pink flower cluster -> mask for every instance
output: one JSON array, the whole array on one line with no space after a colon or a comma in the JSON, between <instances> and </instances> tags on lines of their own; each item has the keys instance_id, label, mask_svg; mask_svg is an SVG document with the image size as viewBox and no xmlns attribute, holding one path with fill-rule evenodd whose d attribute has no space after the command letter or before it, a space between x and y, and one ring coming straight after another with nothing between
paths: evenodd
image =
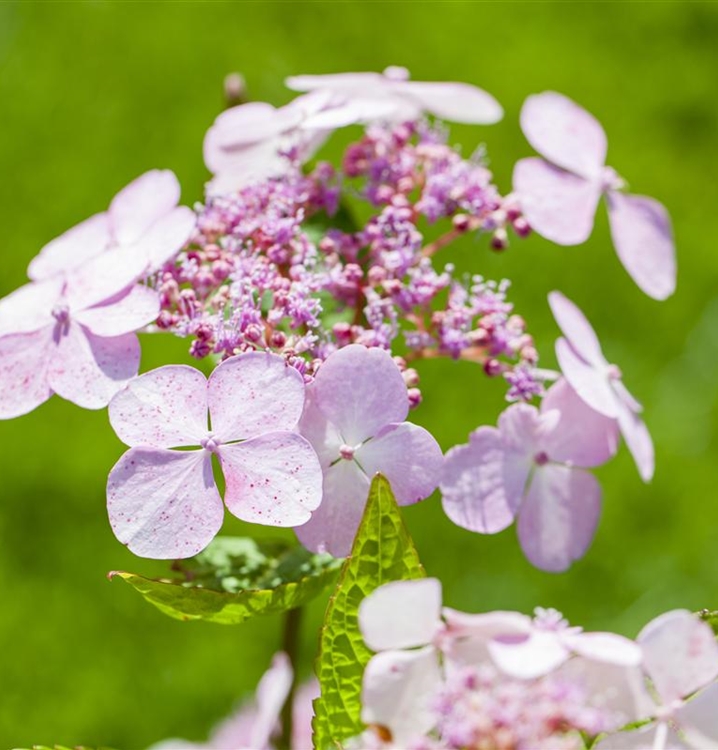
<instances>
[{"instance_id":1,"label":"pink flower cluster","mask_svg":"<svg viewBox=\"0 0 718 750\"><path fill-rule=\"evenodd\" d=\"M598 746L603 750L626 748L705 748L718 746L718 716L713 707L718 689L718 645L709 626L687 611L677 610L661 615L643 629L635 642L613 633L589 633L570 626L557 611L537 609L534 619L515 612L469 614L442 607L440 583L435 578L391 583L379 588L362 602L358 617L366 644L376 652L365 669L362 693L362 720L368 728L350 747L425 750L482 750L486 748L510 748L514 750L579 750L584 747L582 734L590 738L603 737ZM619 731L638 722L644 727L634 732Z\"/></svg>"}]
</instances>

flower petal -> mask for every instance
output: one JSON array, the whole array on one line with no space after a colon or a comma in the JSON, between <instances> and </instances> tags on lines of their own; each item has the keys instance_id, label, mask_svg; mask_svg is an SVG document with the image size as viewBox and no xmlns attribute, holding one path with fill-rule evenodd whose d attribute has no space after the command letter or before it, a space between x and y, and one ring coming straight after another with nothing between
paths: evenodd
<instances>
[{"instance_id":1,"label":"flower petal","mask_svg":"<svg viewBox=\"0 0 718 750\"><path fill-rule=\"evenodd\" d=\"M390 731L392 747L402 748L407 747L411 740L422 736L434 727L437 718L431 704L433 698L441 683L441 674L436 651L433 647L429 646L414 651L389 651L375 655L369 662L364 672L362 691L362 706L361 719L365 724L382 726Z\"/></svg>"},{"instance_id":2,"label":"flower petal","mask_svg":"<svg viewBox=\"0 0 718 750\"><path fill-rule=\"evenodd\" d=\"M693 698L686 702L676 713L676 719L691 747L702 750L718 748L718 713L715 708L718 704L718 683L714 682Z\"/></svg>"},{"instance_id":3,"label":"flower petal","mask_svg":"<svg viewBox=\"0 0 718 750\"><path fill-rule=\"evenodd\" d=\"M98 337L74 322L70 322L67 332L59 336L48 370L48 381L53 390L62 397L86 409L98 409L107 406L112 397L132 378L137 374L140 357L140 347L136 334L130 334L114 337Z\"/></svg>"},{"instance_id":4,"label":"flower petal","mask_svg":"<svg viewBox=\"0 0 718 750\"><path fill-rule=\"evenodd\" d=\"M600 184L590 181L552 165L541 158L524 158L516 163L513 174L513 188L518 197L523 214L533 229L542 236L560 245L578 245L586 241L591 234L600 195Z\"/></svg>"},{"instance_id":5,"label":"flower petal","mask_svg":"<svg viewBox=\"0 0 718 750\"><path fill-rule=\"evenodd\" d=\"M280 652L273 657L271 666L262 677L257 687L256 694L257 711L248 748L261 748L270 747L270 739L278 726L282 709L291 691L293 680L293 671L290 659L286 653Z\"/></svg>"},{"instance_id":6,"label":"flower petal","mask_svg":"<svg viewBox=\"0 0 718 750\"><path fill-rule=\"evenodd\" d=\"M52 338L52 325L31 333L17 334L0 337L0 419L9 419L28 413L51 397L52 391L47 380L47 366L51 356Z\"/></svg>"},{"instance_id":7,"label":"flower petal","mask_svg":"<svg viewBox=\"0 0 718 750\"><path fill-rule=\"evenodd\" d=\"M610 383L607 369L589 364L579 355L566 339L560 338L556 341L555 348L556 356L561 370L568 383L583 401L592 409L609 418L617 418L622 406Z\"/></svg>"},{"instance_id":8,"label":"flower petal","mask_svg":"<svg viewBox=\"0 0 718 750\"><path fill-rule=\"evenodd\" d=\"M137 555L155 559L170 559L191 557L205 548L219 531L223 521L223 507L212 473L211 454L203 450L184 452L152 448L136 447L126 452L112 469L107 483L107 504L110 523L117 538Z\"/></svg>"},{"instance_id":9,"label":"flower petal","mask_svg":"<svg viewBox=\"0 0 718 750\"><path fill-rule=\"evenodd\" d=\"M271 432L292 430L296 427L304 406L305 391L303 377L279 355L260 352L252 352L234 356L222 362L210 375L208 383L208 402L213 434L223 442L249 438Z\"/></svg>"},{"instance_id":10,"label":"flower petal","mask_svg":"<svg viewBox=\"0 0 718 750\"><path fill-rule=\"evenodd\" d=\"M598 466L609 460L617 451L619 440L618 421L607 417L592 409L578 396L565 379L561 378L548 391L541 404L542 414L556 409L560 414L560 418L553 431L548 434L545 441L545 449L551 460L586 468Z\"/></svg>"},{"instance_id":11,"label":"flower petal","mask_svg":"<svg viewBox=\"0 0 718 750\"><path fill-rule=\"evenodd\" d=\"M511 677L522 679L533 679L547 674L555 670L569 658L570 654L554 631L533 630L529 635L499 635L489 641L487 646L489 654L496 665L500 670Z\"/></svg>"},{"instance_id":12,"label":"flower petal","mask_svg":"<svg viewBox=\"0 0 718 750\"><path fill-rule=\"evenodd\" d=\"M311 444L318 456L323 471L327 471L333 462L340 458L340 451L343 441L336 427L328 421L315 402L313 389L307 388L305 406L299 423L298 430Z\"/></svg>"},{"instance_id":13,"label":"flower petal","mask_svg":"<svg viewBox=\"0 0 718 750\"><path fill-rule=\"evenodd\" d=\"M362 445L355 453L355 459L370 478L379 473L384 474L391 484L392 491L399 505L407 505L416 503L428 497L436 488L440 480L443 461L443 455L440 447L431 434L423 428L408 422L384 426L373 438Z\"/></svg>"},{"instance_id":14,"label":"flower petal","mask_svg":"<svg viewBox=\"0 0 718 750\"><path fill-rule=\"evenodd\" d=\"M643 482L648 482L652 479L655 468L655 455L653 443L648 430L641 417L621 402L618 414L618 423L627 446L633 457Z\"/></svg>"},{"instance_id":15,"label":"flower petal","mask_svg":"<svg viewBox=\"0 0 718 750\"><path fill-rule=\"evenodd\" d=\"M440 580L433 578L390 582L381 586L362 600L359 609L359 624L364 640L368 647L374 651L409 648L431 644L442 624L441 619L442 590Z\"/></svg>"},{"instance_id":16,"label":"flower petal","mask_svg":"<svg viewBox=\"0 0 718 750\"><path fill-rule=\"evenodd\" d=\"M55 304L60 302L63 283L62 278L25 284L0 300L0 335L27 333L39 330L53 323L52 310Z\"/></svg>"},{"instance_id":17,"label":"flower petal","mask_svg":"<svg viewBox=\"0 0 718 750\"><path fill-rule=\"evenodd\" d=\"M439 118L459 123L478 124L494 124L503 118L503 109L493 96L475 86L466 83L444 82L428 82L406 81L394 85L397 92L409 97L418 103L423 111L429 112Z\"/></svg>"},{"instance_id":18,"label":"flower petal","mask_svg":"<svg viewBox=\"0 0 718 750\"><path fill-rule=\"evenodd\" d=\"M454 447L446 454L441 482L442 504L446 515L457 525L468 530L488 534L496 533L508 527L513 521L521 500L530 469L529 461L523 466L507 461L506 452L499 431L490 427L482 427L473 433L469 444ZM513 467L517 473L506 471Z\"/></svg>"},{"instance_id":19,"label":"flower petal","mask_svg":"<svg viewBox=\"0 0 718 750\"><path fill-rule=\"evenodd\" d=\"M158 293L154 290L142 285L135 284L127 290L99 305L79 311L74 316L75 320L98 336L115 336L136 331L151 323L156 319L160 309L160 303Z\"/></svg>"},{"instance_id":20,"label":"flower petal","mask_svg":"<svg viewBox=\"0 0 718 750\"><path fill-rule=\"evenodd\" d=\"M569 568L572 563L582 557L592 542L600 515L601 507L601 491L597 480L589 472L550 464L536 469L518 518L517 529L520 545L529 561L540 569L552 572L560 572Z\"/></svg>"},{"instance_id":21,"label":"flower petal","mask_svg":"<svg viewBox=\"0 0 718 750\"><path fill-rule=\"evenodd\" d=\"M647 197L611 191L608 195L608 204L611 233L616 251L624 267L642 291L654 299L662 300L672 295L676 287L676 268L675 249L670 218L665 208L659 202Z\"/></svg>"},{"instance_id":22,"label":"flower petal","mask_svg":"<svg viewBox=\"0 0 718 750\"><path fill-rule=\"evenodd\" d=\"M345 443L356 445L377 434L381 428L390 423L403 422L408 414L409 404L406 387L400 371L387 351L354 344L338 350L329 356L319 370L310 388L316 403L328 420L337 427Z\"/></svg>"},{"instance_id":23,"label":"flower petal","mask_svg":"<svg viewBox=\"0 0 718 750\"><path fill-rule=\"evenodd\" d=\"M607 140L604 130L596 118L567 97L555 92L549 91L527 97L520 114L520 122L523 133L533 148L552 163L586 178L598 177L605 162L607 150Z\"/></svg>"},{"instance_id":24,"label":"flower petal","mask_svg":"<svg viewBox=\"0 0 718 750\"><path fill-rule=\"evenodd\" d=\"M369 479L354 461L341 460L324 472L322 503L307 523L294 530L302 545L315 552L327 552L336 557L346 557L351 551L353 541L361 520L368 497L370 485Z\"/></svg>"},{"instance_id":25,"label":"flower petal","mask_svg":"<svg viewBox=\"0 0 718 750\"><path fill-rule=\"evenodd\" d=\"M157 221L170 212L178 203L180 196L180 184L172 171L153 169L137 178L120 191L112 200L108 212L114 236L117 242L122 245L128 245L136 242Z\"/></svg>"},{"instance_id":26,"label":"flower petal","mask_svg":"<svg viewBox=\"0 0 718 750\"><path fill-rule=\"evenodd\" d=\"M554 291L548 295L549 305L555 320L564 336L576 353L588 363L597 366L604 366L608 364L603 354L600 343L595 331L586 317L577 305L560 292Z\"/></svg>"},{"instance_id":27,"label":"flower petal","mask_svg":"<svg viewBox=\"0 0 718 750\"><path fill-rule=\"evenodd\" d=\"M197 445L208 433L207 406L207 380L200 371L186 365L169 365L145 373L131 380L126 387L114 396L108 410L110 423L120 439L129 446L148 446L160 448Z\"/></svg>"},{"instance_id":28,"label":"flower petal","mask_svg":"<svg viewBox=\"0 0 718 750\"><path fill-rule=\"evenodd\" d=\"M67 231L44 246L39 253L30 263L28 269L28 274L31 279L39 281L70 271L106 249L111 241L109 218L105 211L94 215Z\"/></svg>"},{"instance_id":29,"label":"flower petal","mask_svg":"<svg viewBox=\"0 0 718 750\"><path fill-rule=\"evenodd\" d=\"M189 207L179 206L157 220L143 235L133 247L134 251L146 259L147 267L149 271L159 270L167 263L173 260L192 235L196 224L196 215Z\"/></svg>"},{"instance_id":30,"label":"flower petal","mask_svg":"<svg viewBox=\"0 0 718 750\"><path fill-rule=\"evenodd\" d=\"M225 502L231 513L242 520L265 525L285 527L298 526L307 522L322 500L322 472L316 455L308 442L298 434L289 432L271 432L240 443L219 446L218 453L226 481Z\"/></svg>"},{"instance_id":31,"label":"flower petal","mask_svg":"<svg viewBox=\"0 0 718 750\"><path fill-rule=\"evenodd\" d=\"M718 646L710 626L686 610L674 610L663 614L648 623L638 635L637 640L643 649L644 657L644 667L663 703L667 704L686 697L714 680L718 677Z\"/></svg>"},{"instance_id":32,"label":"flower petal","mask_svg":"<svg viewBox=\"0 0 718 750\"><path fill-rule=\"evenodd\" d=\"M569 632L562 635L563 642L569 650L583 657L598 661L624 666L640 666L642 659L642 650L636 642L622 636L608 632L583 632L577 633Z\"/></svg>"}]
</instances>

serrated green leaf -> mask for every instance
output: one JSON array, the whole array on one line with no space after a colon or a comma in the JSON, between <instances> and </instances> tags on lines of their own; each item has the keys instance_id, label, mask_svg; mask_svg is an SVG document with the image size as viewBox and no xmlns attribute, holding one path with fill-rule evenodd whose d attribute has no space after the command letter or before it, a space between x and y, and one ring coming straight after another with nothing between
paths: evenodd
<instances>
[{"instance_id":1,"label":"serrated green leaf","mask_svg":"<svg viewBox=\"0 0 718 750\"><path fill-rule=\"evenodd\" d=\"M273 614L299 607L333 584L342 562L327 555L313 554L301 547L288 547L285 543L260 542L247 538L217 537L207 549L194 558L176 563L172 569L183 577L171 579L152 579L136 574L120 571L110 573L111 578L116 576L127 582L147 600L167 615L184 621L201 620L223 624L239 624L255 616Z\"/></svg>"},{"instance_id":2,"label":"serrated green leaf","mask_svg":"<svg viewBox=\"0 0 718 750\"><path fill-rule=\"evenodd\" d=\"M382 584L395 580L419 578L425 575L416 550L404 523L389 483L383 476L377 475L373 480L363 518L355 539L351 554L344 563L335 592L329 601L320 638L320 649L316 669L321 688L321 697L315 701L313 725L315 750L338 747L342 741L360 733L363 727L360 720L362 675L372 653L363 642L358 623L358 609L362 600Z\"/></svg>"},{"instance_id":3,"label":"serrated green leaf","mask_svg":"<svg viewBox=\"0 0 718 750\"><path fill-rule=\"evenodd\" d=\"M716 636L718 636L718 611L712 611L704 609L697 613L701 620L708 623L711 628Z\"/></svg>"}]
</instances>

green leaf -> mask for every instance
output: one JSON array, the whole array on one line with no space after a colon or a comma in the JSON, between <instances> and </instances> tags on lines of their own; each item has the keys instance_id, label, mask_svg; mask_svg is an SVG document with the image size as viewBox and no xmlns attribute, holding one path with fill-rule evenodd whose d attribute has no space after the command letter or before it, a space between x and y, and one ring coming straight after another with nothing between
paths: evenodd
<instances>
[{"instance_id":1,"label":"green leaf","mask_svg":"<svg viewBox=\"0 0 718 750\"><path fill-rule=\"evenodd\" d=\"M393 580L420 578L425 575L416 550L405 526L389 483L383 476L377 475L373 480L363 518L355 539L351 554L344 563L335 592L329 602L320 638L320 651L316 666L321 688L321 697L314 702L315 715L313 721L315 750L338 747L342 741L359 733L364 729L360 719L362 675L372 653L363 642L358 623L358 611L361 601L379 586Z\"/></svg>"},{"instance_id":2,"label":"green leaf","mask_svg":"<svg viewBox=\"0 0 718 750\"><path fill-rule=\"evenodd\" d=\"M718 635L718 611L711 611L707 609L704 609L697 613L701 620L708 623L713 630L714 634Z\"/></svg>"},{"instance_id":3,"label":"green leaf","mask_svg":"<svg viewBox=\"0 0 718 750\"><path fill-rule=\"evenodd\" d=\"M65 746L57 745L51 746L53 747L42 745L33 745L32 750L92 750L84 746L77 746L70 748ZM99 748L96 750L109 750L109 748ZM13 750L29 750L27 749L21 749L17 748Z\"/></svg>"},{"instance_id":4,"label":"green leaf","mask_svg":"<svg viewBox=\"0 0 718 750\"><path fill-rule=\"evenodd\" d=\"M331 585L342 562L327 555L317 555L297 546L290 547L284 543L258 542L249 538L217 537L208 548L194 558L175 563L172 569L182 576L172 579L153 579L122 571L112 571L108 577L120 577L167 615L184 621L201 620L223 624L239 624L255 616L278 613L301 606Z\"/></svg>"}]
</instances>

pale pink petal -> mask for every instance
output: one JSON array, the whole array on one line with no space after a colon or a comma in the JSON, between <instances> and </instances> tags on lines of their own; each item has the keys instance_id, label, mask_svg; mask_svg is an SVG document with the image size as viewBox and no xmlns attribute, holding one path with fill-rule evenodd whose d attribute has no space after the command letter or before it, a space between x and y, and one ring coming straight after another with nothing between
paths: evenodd
<instances>
[{"instance_id":1,"label":"pale pink petal","mask_svg":"<svg viewBox=\"0 0 718 750\"><path fill-rule=\"evenodd\" d=\"M655 455L653 443L649 432L645 424L639 415L635 413L622 403L620 403L618 413L618 423L627 446L633 457L643 482L648 482L652 479L655 468Z\"/></svg>"},{"instance_id":2,"label":"pale pink petal","mask_svg":"<svg viewBox=\"0 0 718 750\"><path fill-rule=\"evenodd\" d=\"M675 249L670 218L662 204L650 198L611 191L608 195L609 218L612 238L618 255L624 267L642 291L654 299L662 300L672 295L676 287L676 268Z\"/></svg>"},{"instance_id":3,"label":"pale pink petal","mask_svg":"<svg viewBox=\"0 0 718 750\"><path fill-rule=\"evenodd\" d=\"M172 171L155 169L145 173L126 186L113 198L108 211L114 237L119 244L126 245L136 242L157 221L170 212L178 203L180 196L180 184Z\"/></svg>"},{"instance_id":4,"label":"pale pink petal","mask_svg":"<svg viewBox=\"0 0 718 750\"><path fill-rule=\"evenodd\" d=\"M718 700L718 683L714 682L693 698L687 701L676 713L675 717L690 746L699 750L705 750L718 748Z\"/></svg>"},{"instance_id":5,"label":"pale pink petal","mask_svg":"<svg viewBox=\"0 0 718 750\"><path fill-rule=\"evenodd\" d=\"M160 309L159 295L156 291L143 285L135 284L127 290L99 305L81 310L74 315L74 319L98 336L115 336L136 331L150 324L156 319Z\"/></svg>"},{"instance_id":6,"label":"pale pink petal","mask_svg":"<svg viewBox=\"0 0 718 750\"><path fill-rule=\"evenodd\" d=\"M545 450L551 460L587 468L599 466L609 460L617 451L619 440L619 432L617 420L606 417L592 409L578 396L565 379L561 378L548 391L541 404L542 414L556 409L560 414L560 418L554 429L546 437L544 444Z\"/></svg>"},{"instance_id":7,"label":"pale pink petal","mask_svg":"<svg viewBox=\"0 0 718 750\"><path fill-rule=\"evenodd\" d=\"M624 383L620 380L613 380L612 385L620 401L630 410L637 413L641 412L643 409L642 404L629 392Z\"/></svg>"},{"instance_id":8,"label":"pale pink petal","mask_svg":"<svg viewBox=\"0 0 718 750\"><path fill-rule=\"evenodd\" d=\"M279 355L259 352L252 352L234 356L221 363L211 374L208 384L208 400L212 431L216 438L222 442L253 437L269 432L291 430L296 427L303 410L305 389L302 376Z\"/></svg>"},{"instance_id":9,"label":"pale pink petal","mask_svg":"<svg viewBox=\"0 0 718 750\"><path fill-rule=\"evenodd\" d=\"M503 443L504 449L525 457L531 460L540 447L545 429L544 420L536 407L522 403L508 406L500 415L498 421L498 428Z\"/></svg>"},{"instance_id":10,"label":"pale pink petal","mask_svg":"<svg viewBox=\"0 0 718 750\"><path fill-rule=\"evenodd\" d=\"M473 433L469 444L454 447L446 454L441 482L442 502L445 513L457 525L472 531L489 534L497 533L510 525L513 521L523 495L523 490L531 468L529 460L513 477L513 481L507 486L506 477L506 453L499 431L490 427L482 427Z\"/></svg>"},{"instance_id":11,"label":"pale pink petal","mask_svg":"<svg viewBox=\"0 0 718 750\"><path fill-rule=\"evenodd\" d=\"M578 306L560 292L554 291L548 295L549 305L555 320L563 334L575 352L588 363L598 367L607 365L608 363L603 354L600 343L593 327Z\"/></svg>"},{"instance_id":12,"label":"pale pink petal","mask_svg":"<svg viewBox=\"0 0 718 750\"><path fill-rule=\"evenodd\" d=\"M600 515L601 507L601 489L594 476L583 470L548 464L537 469L532 478L528 492L518 516L517 529L520 545L529 561L538 568L551 572L560 572L569 568L572 563L583 556L592 542Z\"/></svg>"},{"instance_id":13,"label":"pale pink petal","mask_svg":"<svg viewBox=\"0 0 718 750\"><path fill-rule=\"evenodd\" d=\"M644 651L644 667L663 703L668 704L675 700L684 698L718 678L718 644L710 626L686 610L673 610L657 617L645 626L636 639Z\"/></svg>"},{"instance_id":14,"label":"pale pink petal","mask_svg":"<svg viewBox=\"0 0 718 750\"><path fill-rule=\"evenodd\" d=\"M293 719L291 750L308 750L313 747L312 742L313 731L311 726L314 715L313 701L320 697L319 681L314 678L298 686L295 692L292 715Z\"/></svg>"},{"instance_id":15,"label":"pale pink petal","mask_svg":"<svg viewBox=\"0 0 718 750\"><path fill-rule=\"evenodd\" d=\"M96 214L67 231L44 246L40 252L31 262L28 268L28 274L31 279L39 281L70 271L106 249L111 241L109 220L106 212Z\"/></svg>"},{"instance_id":16,"label":"pale pink petal","mask_svg":"<svg viewBox=\"0 0 718 750\"><path fill-rule=\"evenodd\" d=\"M431 644L441 626L441 618L442 590L440 580L433 578L390 582L380 587L363 599L359 607L359 625L366 645L374 651L409 648Z\"/></svg>"},{"instance_id":17,"label":"pale pink petal","mask_svg":"<svg viewBox=\"0 0 718 750\"><path fill-rule=\"evenodd\" d=\"M205 548L218 532L223 522L223 507L212 473L211 454L206 451L176 451L139 447L128 450L113 468L108 478L107 491L107 504L110 523L117 538L137 555L155 559L170 559L191 557Z\"/></svg>"},{"instance_id":18,"label":"pale pink petal","mask_svg":"<svg viewBox=\"0 0 718 750\"><path fill-rule=\"evenodd\" d=\"M311 386L316 403L328 420L336 426L346 444L354 446L377 434L379 430L387 424L404 421L408 413L409 405L406 386L399 370L389 353L383 350L354 344L340 349L329 356L319 370Z\"/></svg>"},{"instance_id":19,"label":"pale pink petal","mask_svg":"<svg viewBox=\"0 0 718 750\"><path fill-rule=\"evenodd\" d=\"M556 92L547 91L543 93L529 96L522 107L520 118L522 131L533 148L551 162L586 178L598 177L606 159L607 147L606 135L601 125L593 116L570 99Z\"/></svg>"},{"instance_id":20,"label":"pale pink petal","mask_svg":"<svg viewBox=\"0 0 718 750\"><path fill-rule=\"evenodd\" d=\"M586 658L622 666L639 666L642 660L642 649L636 642L622 636L607 632L585 632L575 633L570 631L561 635L564 645L571 651Z\"/></svg>"},{"instance_id":21,"label":"pale pink petal","mask_svg":"<svg viewBox=\"0 0 718 750\"><path fill-rule=\"evenodd\" d=\"M169 261L173 260L192 235L196 224L196 215L189 207L179 206L155 222L133 247L134 251L146 259L148 271L160 270Z\"/></svg>"},{"instance_id":22,"label":"pale pink petal","mask_svg":"<svg viewBox=\"0 0 718 750\"><path fill-rule=\"evenodd\" d=\"M396 97L378 95L372 96L354 96L343 101L341 99L337 102L323 110L309 115L301 124L301 128L307 130L332 130L354 124L395 119L398 108Z\"/></svg>"},{"instance_id":23,"label":"pale pink petal","mask_svg":"<svg viewBox=\"0 0 718 750\"><path fill-rule=\"evenodd\" d=\"M321 504L307 523L295 529L295 533L303 545L313 552L327 552L336 557L345 557L350 553L355 535L360 523L369 494L370 480L354 461L341 460L324 472L323 497Z\"/></svg>"},{"instance_id":24,"label":"pale pink petal","mask_svg":"<svg viewBox=\"0 0 718 750\"><path fill-rule=\"evenodd\" d=\"M431 434L423 428L408 422L384 426L376 435L356 450L355 459L369 477L379 473L383 474L391 484L392 491L399 505L413 504L427 498L436 488L440 480L443 461L443 455L440 447Z\"/></svg>"},{"instance_id":25,"label":"pale pink petal","mask_svg":"<svg viewBox=\"0 0 718 750\"><path fill-rule=\"evenodd\" d=\"M71 320L66 331L59 335L52 357L48 365L48 382L53 390L62 397L86 409L98 409L107 406L112 397L138 372L140 357L140 347L136 334L130 334L114 337L98 337Z\"/></svg>"},{"instance_id":26,"label":"pale pink petal","mask_svg":"<svg viewBox=\"0 0 718 750\"><path fill-rule=\"evenodd\" d=\"M329 422L316 405L312 389L308 388L306 392L305 406L297 429L311 444L317 454L323 471L327 471L331 465L340 457L340 451L343 441L335 426Z\"/></svg>"},{"instance_id":27,"label":"pale pink petal","mask_svg":"<svg viewBox=\"0 0 718 750\"><path fill-rule=\"evenodd\" d=\"M256 691L256 702L257 710L250 740L248 747L262 749L270 746L270 738L278 727L282 709L289 695L293 680L293 671L290 659L285 653L281 652L274 656L270 667L261 678Z\"/></svg>"},{"instance_id":28,"label":"pale pink petal","mask_svg":"<svg viewBox=\"0 0 718 750\"><path fill-rule=\"evenodd\" d=\"M513 174L513 188L518 197L523 214L530 225L538 234L560 245L577 245L586 241L592 232L596 210L601 193L599 185L558 168L539 158L528 158L517 161Z\"/></svg>"},{"instance_id":29,"label":"pale pink petal","mask_svg":"<svg viewBox=\"0 0 718 750\"><path fill-rule=\"evenodd\" d=\"M270 139L227 154L227 158L215 172L215 176L206 186L207 194L211 196L224 195L235 192L246 186L269 178L283 175L296 171L291 161L279 153L281 141Z\"/></svg>"},{"instance_id":30,"label":"pale pink petal","mask_svg":"<svg viewBox=\"0 0 718 750\"><path fill-rule=\"evenodd\" d=\"M46 281L30 283L22 286L0 300L0 335L27 333L39 330L54 322L52 314L53 307L60 302L63 283L63 279L51 279Z\"/></svg>"},{"instance_id":31,"label":"pale pink petal","mask_svg":"<svg viewBox=\"0 0 718 750\"><path fill-rule=\"evenodd\" d=\"M622 407L610 382L608 368L604 368L587 363L564 338L560 338L556 341L555 348L556 356L563 375L571 387L590 408L609 418L616 419Z\"/></svg>"},{"instance_id":32,"label":"pale pink petal","mask_svg":"<svg viewBox=\"0 0 718 750\"><path fill-rule=\"evenodd\" d=\"M533 630L529 635L498 635L487 643L488 651L493 661L500 670L509 676L520 679L533 679L547 674L553 671L566 661L571 656L554 631Z\"/></svg>"},{"instance_id":33,"label":"pale pink petal","mask_svg":"<svg viewBox=\"0 0 718 750\"><path fill-rule=\"evenodd\" d=\"M117 249L100 254L68 274L65 295L70 309L73 313L103 303L128 289L142 276L146 267L146 259L129 249Z\"/></svg>"},{"instance_id":34,"label":"pale pink petal","mask_svg":"<svg viewBox=\"0 0 718 750\"><path fill-rule=\"evenodd\" d=\"M192 742L186 740L174 738L170 738L151 745L147 750L207 750L206 745Z\"/></svg>"},{"instance_id":35,"label":"pale pink petal","mask_svg":"<svg viewBox=\"0 0 718 750\"><path fill-rule=\"evenodd\" d=\"M169 365L145 373L131 380L126 388L115 395L110 404L108 412L111 425L121 440L129 446L146 446L166 448L177 446L197 446L208 434L206 377L199 371L186 365Z\"/></svg>"},{"instance_id":36,"label":"pale pink petal","mask_svg":"<svg viewBox=\"0 0 718 750\"><path fill-rule=\"evenodd\" d=\"M494 124L503 118L503 109L493 96L475 86L465 83L443 82L419 82L409 81L395 84L396 91L411 98L419 104L421 109L443 119L461 123L478 124Z\"/></svg>"},{"instance_id":37,"label":"pale pink petal","mask_svg":"<svg viewBox=\"0 0 718 750\"><path fill-rule=\"evenodd\" d=\"M421 737L435 725L437 717L432 707L432 700L441 684L441 674L436 652L433 647L429 646L412 651L389 651L375 655L368 664L364 672L362 691L362 706L361 719L365 724L386 727L391 733L392 745L398 748L407 747L411 740Z\"/></svg>"},{"instance_id":38,"label":"pale pink petal","mask_svg":"<svg viewBox=\"0 0 718 750\"><path fill-rule=\"evenodd\" d=\"M47 379L47 366L52 355L53 343L52 338L53 332L52 325L31 333L11 335L0 337L0 419L9 419L28 413L47 400L53 394Z\"/></svg>"},{"instance_id":39,"label":"pale pink petal","mask_svg":"<svg viewBox=\"0 0 718 750\"><path fill-rule=\"evenodd\" d=\"M288 527L298 526L307 522L322 500L322 474L318 459L310 444L298 434L287 432L271 432L240 443L220 445L218 452L226 482L225 502L230 512L242 520L265 525Z\"/></svg>"},{"instance_id":40,"label":"pale pink petal","mask_svg":"<svg viewBox=\"0 0 718 750\"><path fill-rule=\"evenodd\" d=\"M385 86L387 82L386 77L376 72L358 72L356 73L347 73L316 75L303 75L291 76L285 79L285 85L295 91L312 91L322 89L331 89L345 91L368 90Z\"/></svg>"}]
</instances>

